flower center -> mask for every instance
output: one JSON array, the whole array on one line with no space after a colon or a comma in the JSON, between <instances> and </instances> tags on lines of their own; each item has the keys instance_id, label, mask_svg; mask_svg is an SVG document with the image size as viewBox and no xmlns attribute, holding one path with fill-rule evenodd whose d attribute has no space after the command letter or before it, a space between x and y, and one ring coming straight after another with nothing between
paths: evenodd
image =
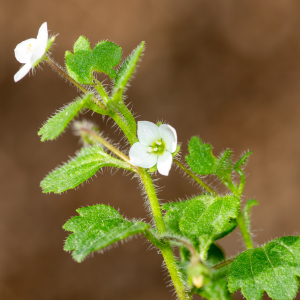
<instances>
[{"instance_id":1,"label":"flower center","mask_svg":"<svg viewBox=\"0 0 300 300\"><path fill-rule=\"evenodd\" d=\"M32 51L33 53L34 49L31 43L30 42L27 48L31 53Z\"/></svg>"},{"instance_id":2,"label":"flower center","mask_svg":"<svg viewBox=\"0 0 300 300\"><path fill-rule=\"evenodd\" d=\"M156 141L151 145L153 146L148 147L147 150L149 153L153 153L159 155L163 154L165 150L165 144L162 140L158 140Z\"/></svg>"}]
</instances>

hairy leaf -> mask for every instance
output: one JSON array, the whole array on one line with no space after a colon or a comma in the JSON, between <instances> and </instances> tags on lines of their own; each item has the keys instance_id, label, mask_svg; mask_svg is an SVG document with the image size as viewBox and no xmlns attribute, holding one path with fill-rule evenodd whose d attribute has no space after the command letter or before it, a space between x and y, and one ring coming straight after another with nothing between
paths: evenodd
<instances>
[{"instance_id":1,"label":"hairy leaf","mask_svg":"<svg viewBox=\"0 0 300 300\"><path fill-rule=\"evenodd\" d=\"M214 174L218 161L216 157L212 154L212 146L209 144L203 144L199 137L194 136L196 137L192 137L189 143L189 147L188 147L190 155L186 155L186 160L192 171L200 175Z\"/></svg>"},{"instance_id":2,"label":"hairy leaf","mask_svg":"<svg viewBox=\"0 0 300 300\"><path fill-rule=\"evenodd\" d=\"M180 228L183 233L187 236L200 236L203 234L208 234L214 231L219 233L223 231L228 225L229 221L236 218L238 214L239 210L239 199L234 196L230 196L220 197L214 198L206 196L199 199L194 199L190 205L184 210L183 215L180 221Z\"/></svg>"},{"instance_id":3,"label":"hairy leaf","mask_svg":"<svg viewBox=\"0 0 300 300\"><path fill-rule=\"evenodd\" d=\"M135 234L140 233L149 228L148 224L141 222L131 222L124 219L116 209L106 205L102 204L76 209L80 216L73 217L62 227L66 230L72 232L66 240L64 250L67 251L73 251L72 256L77 262L81 262L87 255L94 251L100 250L116 242Z\"/></svg>"},{"instance_id":4,"label":"hairy leaf","mask_svg":"<svg viewBox=\"0 0 300 300\"><path fill-rule=\"evenodd\" d=\"M44 193L54 192L55 193L60 193L65 191L76 187L91 177L102 167L115 167L130 170L132 170L130 165L127 163L115 158L104 152L102 148L98 146L93 146L95 147L83 148L76 157L72 159L67 163L51 172L50 174L45 177L41 184Z\"/></svg>"},{"instance_id":5,"label":"hairy leaf","mask_svg":"<svg viewBox=\"0 0 300 300\"><path fill-rule=\"evenodd\" d=\"M137 47L131 54L123 63L120 68L115 79L114 92L115 93L119 90L123 90L126 86L130 78L134 72L137 64L142 53L144 46L144 42L141 43L141 44L137 46Z\"/></svg>"},{"instance_id":6,"label":"hairy leaf","mask_svg":"<svg viewBox=\"0 0 300 300\"><path fill-rule=\"evenodd\" d=\"M212 146L209 144L203 144L200 138L196 137L192 137L189 143L189 154L185 157L188 164L192 171L200 175L204 175L213 174L217 176L222 180L224 184L232 190L236 189L232 182L231 175L233 170L233 166L231 158L232 151L228 149L221 154L219 158L215 157L212 152Z\"/></svg>"},{"instance_id":7,"label":"hairy leaf","mask_svg":"<svg viewBox=\"0 0 300 300\"><path fill-rule=\"evenodd\" d=\"M186 201L169 203L162 206L162 209L168 210L165 216L165 221L168 228L176 233L182 233L186 236L191 238L200 236L204 234L215 236L228 229L232 219L236 219L239 212L239 199L233 195L222 197L214 197L207 195L202 195Z\"/></svg>"},{"instance_id":8,"label":"hairy leaf","mask_svg":"<svg viewBox=\"0 0 300 300\"><path fill-rule=\"evenodd\" d=\"M52 140L62 133L69 123L80 111L89 102L92 96L91 94L87 94L62 108L53 116L47 120L47 121L39 131L38 133L41 137L41 141Z\"/></svg>"},{"instance_id":9,"label":"hairy leaf","mask_svg":"<svg viewBox=\"0 0 300 300\"><path fill-rule=\"evenodd\" d=\"M164 218L165 218L166 226L168 231L172 232L172 233L181 235L182 234L179 227L179 222L182 216L182 213L186 207L190 205L189 199L188 201L184 201L165 203L167 204L162 205L162 209L167 211Z\"/></svg>"},{"instance_id":10,"label":"hairy leaf","mask_svg":"<svg viewBox=\"0 0 300 300\"><path fill-rule=\"evenodd\" d=\"M249 157L253 152L251 151L246 152L243 156L242 154L242 156L236 164L235 163L234 170L237 171L239 170L237 169L241 169L239 168L243 166L248 162Z\"/></svg>"},{"instance_id":11,"label":"hairy leaf","mask_svg":"<svg viewBox=\"0 0 300 300\"><path fill-rule=\"evenodd\" d=\"M233 165L231 159L232 151L228 149L220 156L218 163L214 172L223 182L231 182L231 174L233 169Z\"/></svg>"},{"instance_id":12,"label":"hairy leaf","mask_svg":"<svg viewBox=\"0 0 300 300\"><path fill-rule=\"evenodd\" d=\"M243 295L249 300L260 300L265 290L271 299L278 300L293 300L297 293L299 285L300 267L300 236L286 236L274 240L261 247L253 249L249 249L239 255L233 262L228 275L229 289L232 293L239 289L241 289Z\"/></svg>"},{"instance_id":13,"label":"hairy leaf","mask_svg":"<svg viewBox=\"0 0 300 300\"><path fill-rule=\"evenodd\" d=\"M78 82L82 84L93 84L93 72L102 72L110 76L110 78L116 78L116 71L112 68L118 65L121 59L122 52L122 48L113 43L108 41L101 41L91 50L89 41L85 37L81 36L74 44L74 54L69 51L66 51L65 57L67 69L70 76Z\"/></svg>"}]
</instances>

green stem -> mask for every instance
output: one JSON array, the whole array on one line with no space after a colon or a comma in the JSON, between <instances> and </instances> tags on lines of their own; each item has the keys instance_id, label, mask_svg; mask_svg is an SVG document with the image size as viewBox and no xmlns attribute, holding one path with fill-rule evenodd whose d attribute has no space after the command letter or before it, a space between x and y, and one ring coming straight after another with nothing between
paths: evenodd
<instances>
[{"instance_id":1,"label":"green stem","mask_svg":"<svg viewBox=\"0 0 300 300\"><path fill-rule=\"evenodd\" d=\"M123 102L124 101L120 101L116 107L111 107L110 102L113 100L110 100L108 95L106 91L101 82L95 79L94 80L96 84L94 86L101 97L105 105L107 105L109 110L110 110L109 116L113 118L114 120L122 130L128 139L131 145L136 142L138 141L136 137L136 122L133 116L126 106ZM122 116L123 114L124 119L116 112L117 108L121 114Z\"/></svg>"},{"instance_id":2,"label":"green stem","mask_svg":"<svg viewBox=\"0 0 300 300\"><path fill-rule=\"evenodd\" d=\"M150 175L146 169L140 168L139 170L139 174L144 185L150 204L155 222L158 234L162 236L166 234L166 230L165 225L156 192ZM166 242L160 249L174 285L175 289L180 300L186 300L190 299L185 290L185 287L180 275L180 273L177 265L175 259L170 243Z\"/></svg>"},{"instance_id":3,"label":"green stem","mask_svg":"<svg viewBox=\"0 0 300 300\"><path fill-rule=\"evenodd\" d=\"M122 98L122 90L121 90L115 94L112 99L108 100L107 104L108 108L114 111L114 110L118 110L119 112L123 117L126 123L129 130L129 134L130 138L128 138L131 144L131 145L139 140L136 137L136 122L134 117L123 101Z\"/></svg>"},{"instance_id":4,"label":"green stem","mask_svg":"<svg viewBox=\"0 0 300 300\"><path fill-rule=\"evenodd\" d=\"M101 97L104 103L107 105L107 103L109 100L108 94L107 93L101 82L95 79L93 80L97 83L94 86L97 91Z\"/></svg>"},{"instance_id":5,"label":"green stem","mask_svg":"<svg viewBox=\"0 0 300 300\"><path fill-rule=\"evenodd\" d=\"M48 57L47 58L46 56L45 61L69 81L86 94L87 93L89 93L89 91L83 87L83 86L68 75L64 70ZM106 111L106 115L107 113L107 109L105 105L100 101L94 97L92 97L92 101L99 106L102 110Z\"/></svg>"},{"instance_id":6,"label":"green stem","mask_svg":"<svg viewBox=\"0 0 300 300\"><path fill-rule=\"evenodd\" d=\"M240 212L237 218L237 221L241 232L247 248L250 249L254 248L253 247L253 245L250 234L248 230L243 217L242 212Z\"/></svg>"},{"instance_id":7,"label":"green stem","mask_svg":"<svg viewBox=\"0 0 300 300\"><path fill-rule=\"evenodd\" d=\"M176 159L173 159L173 163L174 162L185 172L193 179L205 189L214 196L217 197L218 195L219 194L215 191L208 185L204 182L192 172L184 166L181 162Z\"/></svg>"},{"instance_id":8,"label":"green stem","mask_svg":"<svg viewBox=\"0 0 300 300\"><path fill-rule=\"evenodd\" d=\"M128 125L120 115L116 112L113 112L109 114L121 129L127 138L130 144L132 145L136 142L138 141L138 140L135 133L134 135L133 133L130 129Z\"/></svg>"},{"instance_id":9,"label":"green stem","mask_svg":"<svg viewBox=\"0 0 300 300\"><path fill-rule=\"evenodd\" d=\"M136 122L134 117L131 112L124 103L123 101L122 101L117 108L119 112L123 115L132 133L132 135L136 136Z\"/></svg>"},{"instance_id":10,"label":"green stem","mask_svg":"<svg viewBox=\"0 0 300 300\"><path fill-rule=\"evenodd\" d=\"M108 149L126 162L130 164L130 158L127 156L122 152L107 141L94 131L84 127L82 127L81 126L80 131L83 131L87 133L98 141L104 146ZM137 172L137 167L136 167L132 165L132 166Z\"/></svg>"},{"instance_id":11,"label":"green stem","mask_svg":"<svg viewBox=\"0 0 300 300\"><path fill-rule=\"evenodd\" d=\"M198 255L192 244L185 240L184 239L173 236L171 236L166 235L166 236L162 237L171 241L174 240L172 241L178 242L186 246L189 250L193 256L197 256L198 258Z\"/></svg>"},{"instance_id":12,"label":"green stem","mask_svg":"<svg viewBox=\"0 0 300 300\"><path fill-rule=\"evenodd\" d=\"M229 260L222 262L214 266L213 269L216 270L220 269L228 265L232 264L235 259L229 259Z\"/></svg>"}]
</instances>

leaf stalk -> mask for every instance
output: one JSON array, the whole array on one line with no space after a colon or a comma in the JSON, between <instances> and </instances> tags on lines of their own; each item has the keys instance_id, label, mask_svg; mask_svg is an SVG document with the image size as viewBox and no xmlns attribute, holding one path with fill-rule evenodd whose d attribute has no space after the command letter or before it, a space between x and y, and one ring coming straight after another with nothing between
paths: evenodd
<instances>
[{"instance_id":1,"label":"leaf stalk","mask_svg":"<svg viewBox=\"0 0 300 300\"><path fill-rule=\"evenodd\" d=\"M238 225L242 234L244 240L247 248L250 249L254 248L250 234L248 230L244 219L243 216L242 212L240 212L237 219Z\"/></svg>"},{"instance_id":2,"label":"leaf stalk","mask_svg":"<svg viewBox=\"0 0 300 300\"><path fill-rule=\"evenodd\" d=\"M205 189L214 196L217 197L218 195L219 194L215 191L208 185L197 176L191 171L182 164L179 160L175 159L172 160L185 172L193 179Z\"/></svg>"}]
</instances>

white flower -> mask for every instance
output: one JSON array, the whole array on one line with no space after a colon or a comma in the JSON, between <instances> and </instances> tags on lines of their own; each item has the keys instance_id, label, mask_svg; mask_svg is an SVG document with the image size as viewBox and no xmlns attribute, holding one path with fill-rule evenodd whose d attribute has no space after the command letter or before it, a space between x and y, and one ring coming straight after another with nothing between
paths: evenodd
<instances>
[{"instance_id":1,"label":"white flower","mask_svg":"<svg viewBox=\"0 0 300 300\"><path fill-rule=\"evenodd\" d=\"M36 66L44 55L46 51L48 40L48 35L47 24L45 21L41 26L38 33L37 38L32 38L24 41L18 44L15 49L15 57L20 63L24 64L20 70L16 73L14 77L14 81L16 82L22 79L30 70L32 68Z\"/></svg>"},{"instance_id":2,"label":"white flower","mask_svg":"<svg viewBox=\"0 0 300 300\"><path fill-rule=\"evenodd\" d=\"M166 176L168 175L171 168L173 158L171 153L175 153L177 146L177 134L175 129L169 125L165 124L158 126L152 122L144 121L138 121L138 134L139 142L135 143L131 148L129 154L130 162L134 165L145 168L151 168L157 164L157 168L159 173Z\"/></svg>"}]
</instances>

